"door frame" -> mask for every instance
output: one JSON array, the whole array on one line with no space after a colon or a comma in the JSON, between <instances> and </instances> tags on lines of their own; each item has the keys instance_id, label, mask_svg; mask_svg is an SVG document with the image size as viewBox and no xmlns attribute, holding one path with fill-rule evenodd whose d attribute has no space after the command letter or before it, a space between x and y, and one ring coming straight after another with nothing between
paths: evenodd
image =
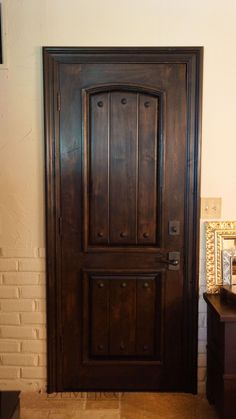
<instances>
[{"instance_id":1,"label":"door frame","mask_svg":"<svg viewBox=\"0 0 236 419\"><path fill-rule=\"evenodd\" d=\"M46 228L47 314L47 389L49 393L60 390L59 368L62 345L60 326L60 216L58 212L59 198L59 190L57 176L59 172L59 123L60 103L59 80L59 65L69 63L179 63L186 64L187 86L187 185L185 192L187 205L185 212L187 223L185 227L184 251L186 256L184 287L185 304L184 311L184 349L186 362L184 368L187 383L186 392L197 393L197 355L198 333L198 296L199 238L200 202L200 160L201 138L201 111L202 89L203 47L43 47L44 87L45 154Z\"/></svg>"}]
</instances>

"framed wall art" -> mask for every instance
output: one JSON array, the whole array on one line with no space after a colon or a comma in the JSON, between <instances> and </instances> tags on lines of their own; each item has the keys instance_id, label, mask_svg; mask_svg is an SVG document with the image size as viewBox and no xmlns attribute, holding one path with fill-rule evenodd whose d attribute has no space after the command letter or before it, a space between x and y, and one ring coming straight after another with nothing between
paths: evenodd
<instances>
[{"instance_id":1,"label":"framed wall art","mask_svg":"<svg viewBox=\"0 0 236 419\"><path fill-rule=\"evenodd\" d=\"M218 222L215 221L206 223L206 263L207 285L207 293L219 293L221 285L232 285L235 280L236 270L236 221L226 221Z\"/></svg>"}]
</instances>

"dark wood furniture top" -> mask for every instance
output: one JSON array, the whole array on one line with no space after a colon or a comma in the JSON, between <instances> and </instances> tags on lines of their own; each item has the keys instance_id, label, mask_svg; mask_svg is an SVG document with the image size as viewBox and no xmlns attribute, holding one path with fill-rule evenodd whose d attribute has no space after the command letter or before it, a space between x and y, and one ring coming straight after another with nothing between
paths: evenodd
<instances>
[{"instance_id":1,"label":"dark wood furniture top","mask_svg":"<svg viewBox=\"0 0 236 419\"><path fill-rule=\"evenodd\" d=\"M219 294L210 294L204 293L204 298L208 305L210 305L215 311L218 316L219 316L219 320L222 322L235 322L236 320L236 309L234 306L230 305L225 301L223 300Z\"/></svg>"},{"instance_id":2,"label":"dark wood furniture top","mask_svg":"<svg viewBox=\"0 0 236 419\"><path fill-rule=\"evenodd\" d=\"M225 285L221 287L220 291L221 301L230 306L236 308L236 285Z\"/></svg>"}]
</instances>

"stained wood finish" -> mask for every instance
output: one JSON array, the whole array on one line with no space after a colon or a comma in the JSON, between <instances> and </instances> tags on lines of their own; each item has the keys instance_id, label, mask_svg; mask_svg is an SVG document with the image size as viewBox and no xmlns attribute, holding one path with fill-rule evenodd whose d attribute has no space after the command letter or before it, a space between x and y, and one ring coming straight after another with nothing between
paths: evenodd
<instances>
[{"instance_id":1,"label":"stained wood finish","mask_svg":"<svg viewBox=\"0 0 236 419\"><path fill-rule=\"evenodd\" d=\"M219 417L223 419L232 419L235 417L236 403L235 395L236 389L236 311L235 307L221 299L221 295L212 295L204 294L204 298L207 304L207 379L206 392L209 403L214 403L219 414Z\"/></svg>"},{"instance_id":2,"label":"stained wood finish","mask_svg":"<svg viewBox=\"0 0 236 419\"><path fill-rule=\"evenodd\" d=\"M136 352L141 356L155 355L157 360L160 359L161 347L161 319L160 315L162 307L161 306L161 298L160 291L161 293L160 281L153 277L143 277L137 281L136 306L137 307L136 322ZM153 337L157 337L157 341L154 341Z\"/></svg>"},{"instance_id":3,"label":"stained wood finish","mask_svg":"<svg viewBox=\"0 0 236 419\"><path fill-rule=\"evenodd\" d=\"M172 49L142 48L96 48L75 49L44 48L45 85L45 109L47 176L47 200L48 340L48 391L91 390L169 390L196 391L197 307L198 225L199 125L201 65L201 48ZM179 269L171 271L165 261L170 251L181 252ZM170 220L179 220L180 234L169 235Z\"/></svg>"},{"instance_id":4,"label":"stained wood finish","mask_svg":"<svg viewBox=\"0 0 236 419\"><path fill-rule=\"evenodd\" d=\"M111 238L111 242L115 244L135 243L136 221L132 216L135 212L136 198L135 190L136 188L136 172L135 168L136 156L136 150L137 110L136 97L131 94L122 95L118 92L114 92L111 98L111 117L113 122L111 125L111 139L110 184L110 202L111 206L110 223L112 228L110 232ZM117 200L117 193L119 193L119 200Z\"/></svg>"},{"instance_id":5,"label":"stained wood finish","mask_svg":"<svg viewBox=\"0 0 236 419\"><path fill-rule=\"evenodd\" d=\"M108 244L109 240L109 168L108 164L109 160L109 113L110 95L106 93L93 95L90 102L90 131L91 129L89 147L90 145L90 164L91 187L89 191L90 199L90 226L88 226L88 231L90 231L90 242L93 244L99 243ZM103 163L105 158L106 164Z\"/></svg>"},{"instance_id":6,"label":"stained wood finish","mask_svg":"<svg viewBox=\"0 0 236 419\"><path fill-rule=\"evenodd\" d=\"M154 331L156 324L160 324L160 314L161 310L156 308L156 303L160 304L160 299L158 294L156 297L156 278L139 276L141 277L119 275L115 277L108 276L92 276L90 280L91 300L88 295L84 297L89 299L90 303L88 307L87 319L91 317L91 325L89 330L92 349L91 354L97 356L101 356L118 357L123 359L127 356L133 357L138 356L147 356L154 355L154 347L155 345L157 359L160 352L161 334L161 329ZM158 342L154 342L154 336L159 336ZM158 281L159 285L158 291L160 292L160 281Z\"/></svg>"},{"instance_id":7,"label":"stained wood finish","mask_svg":"<svg viewBox=\"0 0 236 419\"><path fill-rule=\"evenodd\" d=\"M105 92L96 92L87 96L85 91L84 109L87 114L85 121L86 127L85 132L86 152L85 156L87 171L85 189L87 193L86 211L88 215L85 231L90 233L86 241L91 245L134 245L157 244L158 229L157 220L158 205L157 198L159 194L158 175L158 167L160 166L161 146L160 132L158 130L159 110L158 106L159 98L147 93L143 94L139 87L120 85L107 86ZM119 191L119 202L117 198L117 191Z\"/></svg>"},{"instance_id":8,"label":"stained wood finish","mask_svg":"<svg viewBox=\"0 0 236 419\"><path fill-rule=\"evenodd\" d=\"M157 217L158 209L158 193L160 196L160 190L157 186L158 180L158 169L161 165L160 159L161 147L160 148L161 142L159 126L159 106L158 99L144 94L139 96L139 106L138 111L139 115L138 150L137 163L138 167L137 192L137 223L138 227L137 236L137 240L139 244L157 244L158 226L158 221ZM150 184L152 187L152 193L149 193Z\"/></svg>"}]
</instances>

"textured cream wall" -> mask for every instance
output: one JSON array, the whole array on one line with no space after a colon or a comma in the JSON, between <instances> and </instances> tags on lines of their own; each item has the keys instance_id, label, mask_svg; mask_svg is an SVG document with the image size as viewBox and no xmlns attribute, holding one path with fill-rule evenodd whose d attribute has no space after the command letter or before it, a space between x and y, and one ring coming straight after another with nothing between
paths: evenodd
<instances>
[{"instance_id":1,"label":"textured cream wall","mask_svg":"<svg viewBox=\"0 0 236 419\"><path fill-rule=\"evenodd\" d=\"M44 268L44 186L42 67L41 46L107 46L198 46L205 46L203 114L202 175L202 196L222 196L222 218L227 219L236 219L236 173L234 161L236 153L236 108L235 104L236 90L236 56L234 52L236 39L236 0L218 0L81 0L4 0L6 11L8 69L0 69L0 243L1 297L0 316L1 330L0 387L5 388L21 387L25 389L42 388L45 382L45 313L44 276L41 272ZM199 336L199 371L200 387L202 390L205 374L205 306L200 297ZM205 261L204 248L202 243L201 262L201 291L205 285L204 265Z\"/></svg>"}]
</instances>

